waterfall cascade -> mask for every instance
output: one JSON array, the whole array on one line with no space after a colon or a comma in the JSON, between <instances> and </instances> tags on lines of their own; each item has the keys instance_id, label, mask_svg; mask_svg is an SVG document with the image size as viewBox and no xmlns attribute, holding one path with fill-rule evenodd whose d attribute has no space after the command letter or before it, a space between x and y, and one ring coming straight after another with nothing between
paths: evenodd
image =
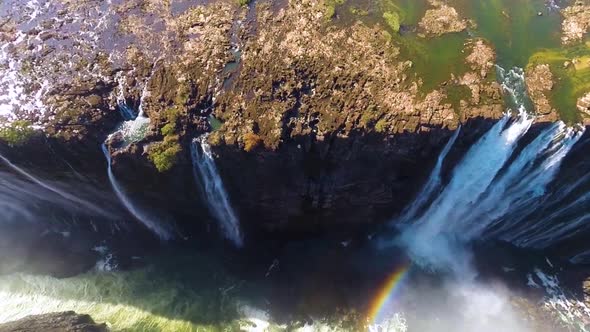
<instances>
[{"instance_id":1,"label":"waterfall cascade","mask_svg":"<svg viewBox=\"0 0 590 332\"><path fill-rule=\"evenodd\" d=\"M11 198L6 198L0 206L7 205L7 212L21 205L16 197L20 197L20 203L29 201L34 198L43 201L57 202L56 197L50 197L49 193L55 195L62 201L60 205L67 205L73 208L86 211L96 215L102 216L113 219L116 218L114 214L94 204L44 181L38 178L14 164L4 156L0 155L0 160L11 169L25 178L33 184L47 192L42 194L37 188L30 187L24 182L17 186L14 179L0 180L0 185L13 188L7 195ZM14 204L9 204L12 200ZM8 205L12 206L9 210ZM26 211L20 211L23 213Z\"/></svg>"},{"instance_id":2,"label":"waterfall cascade","mask_svg":"<svg viewBox=\"0 0 590 332\"><path fill-rule=\"evenodd\" d=\"M112 188L119 199L128 211L137 219L162 239L165 240L172 238L170 231L164 227L145 211L132 202L126 194L117 180L112 169L112 165L111 154L106 144L116 135L120 133L124 142L124 146L137 142L144 138L147 131L149 129L150 119L145 116L143 109L143 101L149 92L146 84L144 87L137 116L133 119L125 121L121 125L115 132L110 135L102 146L102 150L107 161L107 172ZM133 115L134 113L130 111L126 105L123 105L124 115Z\"/></svg>"},{"instance_id":3,"label":"waterfall cascade","mask_svg":"<svg viewBox=\"0 0 590 332\"><path fill-rule=\"evenodd\" d=\"M442 187L440 176L440 166L454 142L455 136L451 139L441 154L429 180L410 207L398 219L404 229L402 241L414 258L434 267L449 268L462 268L456 264L464 264L458 257L463 251L455 247L481 237L492 237L507 240L519 246L540 248L547 247L575 234L582 229L590 226L588 213L568 217L567 211L586 202L590 197L590 193L581 196L573 202L565 205L545 217L533 219L531 215L545 204L552 201L558 207L560 199L566 196L564 192L548 193L546 188L554 179L564 158L583 134L583 130L571 128L560 122L549 126L522 148L517 147L533 123L533 118L525 112L525 101L527 97L524 88L522 70L513 70L507 73L499 72L504 79L504 88L511 96L519 111L518 116L507 114L474 144L454 169L449 183ZM578 182L562 190L571 192ZM427 201L433 201L426 207Z\"/></svg>"},{"instance_id":4,"label":"waterfall cascade","mask_svg":"<svg viewBox=\"0 0 590 332\"><path fill-rule=\"evenodd\" d=\"M217 170L210 146L207 142L208 135L204 135L194 139L191 146L191 153L195 177L199 185L201 185L207 201L209 209L218 222L225 237L230 240L238 247L243 246L243 238L240 230L239 221L231 206L229 199L221 178Z\"/></svg>"},{"instance_id":5,"label":"waterfall cascade","mask_svg":"<svg viewBox=\"0 0 590 332\"><path fill-rule=\"evenodd\" d=\"M440 188L441 182L441 172L443 163L445 160L447 155L453 146L460 132L461 127L459 127L443 149L437 160L437 162L428 180L414 201L402 212L402 216L399 221L405 223L414 220L419 211L427 204L434 191Z\"/></svg>"},{"instance_id":6,"label":"waterfall cascade","mask_svg":"<svg viewBox=\"0 0 590 332\"><path fill-rule=\"evenodd\" d=\"M162 239L167 241L173 237L168 230L162 226L147 213L133 203L129 197L125 193L115 177L112 169L111 156L106 144L102 144L102 149L107 161L107 172L112 188L119 199L128 211L137 219Z\"/></svg>"}]
</instances>

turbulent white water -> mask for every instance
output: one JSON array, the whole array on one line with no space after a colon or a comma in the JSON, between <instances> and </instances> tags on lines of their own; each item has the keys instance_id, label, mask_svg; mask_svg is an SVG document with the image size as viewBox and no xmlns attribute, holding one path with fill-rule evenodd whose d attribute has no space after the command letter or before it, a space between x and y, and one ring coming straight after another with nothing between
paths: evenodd
<instances>
[{"instance_id":1,"label":"turbulent white water","mask_svg":"<svg viewBox=\"0 0 590 332\"><path fill-rule=\"evenodd\" d=\"M402 229L401 242L415 263L427 268L452 272L450 278L441 282L456 299L450 301L455 306L466 306L461 311L465 321L450 329L445 329L446 319L440 322L441 330L490 331L531 331L515 313L511 303L514 293L476 282L477 273L471 263L471 254L467 247L470 242L484 238L500 238L521 246L542 248L577 234L580 230L590 227L590 216L582 207L590 198L590 193L583 194L566 202L562 201L589 181L586 176L553 192L548 192L548 186L554 181L564 159L582 136L583 128L570 128L560 122L547 127L524 143L522 139L529 131L534 120L526 111L527 98L523 71L517 68L507 72L499 68L499 73L505 93L510 97L509 105L517 114L507 113L472 146L454 168L448 183L442 184L441 167L457 137L451 139L441 153L429 179L415 199L396 221ZM545 275L541 270L535 270L535 276L529 276L530 286L546 289L546 296L542 304L566 325L585 331L580 323L589 316L590 310L574 296L567 296L559 287L557 277ZM550 207L552 212L540 217L534 215L543 207ZM571 259L579 262L587 255L583 253Z\"/></svg>"},{"instance_id":2,"label":"turbulent white water","mask_svg":"<svg viewBox=\"0 0 590 332\"><path fill-rule=\"evenodd\" d=\"M504 89L510 96L519 113L515 116L507 114L473 145L454 169L449 183L440 189L440 165L448 153L449 146L445 147L425 188L412 205L412 214L404 214L399 221L406 225L402 239L413 256L419 261L425 261L439 267L460 267L456 264L466 264L456 257L465 252L456 247L490 233L520 245L532 246L547 245L571 235L590 217L582 216L565 226L545 225L552 222L543 220L533 223L517 217L533 213L545 196L547 186L555 177L564 158L582 135L582 129L567 128L563 123L557 123L547 128L523 148L517 149L520 141L530 128L534 119L525 112L525 100L524 77L521 70L513 70L507 73L500 69ZM414 212L428 200L433 201L419 217Z\"/></svg>"},{"instance_id":3,"label":"turbulent white water","mask_svg":"<svg viewBox=\"0 0 590 332\"><path fill-rule=\"evenodd\" d=\"M223 182L217 170L212 154L210 145L207 142L207 134L195 139L194 139L191 145L191 153L193 164L193 168L198 184L201 185L209 208L214 217L216 218L225 237L230 240L238 247L243 246L243 238L240 229L239 221L232 207L227 193L224 187Z\"/></svg>"},{"instance_id":4,"label":"turbulent white water","mask_svg":"<svg viewBox=\"0 0 590 332\"><path fill-rule=\"evenodd\" d=\"M404 223L414 220L420 212L428 202L435 190L440 189L441 181L441 172L443 163L445 160L447 155L453 146L460 132L461 127L459 127L443 149L437 160L437 162L428 180L416 198L402 213L398 221Z\"/></svg>"}]
</instances>

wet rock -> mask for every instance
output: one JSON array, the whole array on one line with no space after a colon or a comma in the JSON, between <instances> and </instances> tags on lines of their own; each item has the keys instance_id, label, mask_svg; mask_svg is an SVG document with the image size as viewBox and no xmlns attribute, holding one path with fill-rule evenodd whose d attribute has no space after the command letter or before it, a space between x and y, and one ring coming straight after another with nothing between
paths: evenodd
<instances>
[{"instance_id":1,"label":"wet rock","mask_svg":"<svg viewBox=\"0 0 590 332\"><path fill-rule=\"evenodd\" d=\"M105 324L96 324L89 315L79 315L72 311L69 312L55 313L32 316L26 317L17 321L1 324L0 325L0 332L36 332L40 331L49 332L107 332L108 330Z\"/></svg>"}]
</instances>

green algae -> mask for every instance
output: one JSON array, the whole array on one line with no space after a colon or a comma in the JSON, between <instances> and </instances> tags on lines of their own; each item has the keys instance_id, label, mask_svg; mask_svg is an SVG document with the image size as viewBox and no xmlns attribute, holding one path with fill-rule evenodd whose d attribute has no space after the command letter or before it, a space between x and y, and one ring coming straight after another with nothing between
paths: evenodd
<instances>
[{"instance_id":1,"label":"green algae","mask_svg":"<svg viewBox=\"0 0 590 332\"><path fill-rule=\"evenodd\" d=\"M568 123L572 123L579 122L581 118L576 106L577 100L586 93L590 92L590 42L586 42L588 43L565 48L547 49L537 52L530 57L528 65L529 67L541 64L549 64L551 71L554 76L555 85L549 94L549 98L552 105L559 112L561 119Z\"/></svg>"},{"instance_id":2,"label":"green algae","mask_svg":"<svg viewBox=\"0 0 590 332\"><path fill-rule=\"evenodd\" d=\"M400 28L400 17L398 13L396 12L386 12L382 15L390 29L395 32L399 32Z\"/></svg>"},{"instance_id":3,"label":"green algae","mask_svg":"<svg viewBox=\"0 0 590 332\"><path fill-rule=\"evenodd\" d=\"M558 11L548 11L545 0L482 0L478 1L464 0L453 0L449 3L466 17L473 19L477 27L472 32L475 36L482 37L489 41L494 45L497 52L499 65L505 68L517 67L525 67L530 56L540 49L559 47L560 43L560 31L561 17Z\"/></svg>"},{"instance_id":4,"label":"green algae","mask_svg":"<svg viewBox=\"0 0 590 332\"><path fill-rule=\"evenodd\" d=\"M464 45L467 36L462 33L453 33L434 38L425 38L417 36L398 36L395 40L400 47L400 54L405 59L410 59L413 64L411 70L417 77L422 79L422 84L419 90L425 94L437 88L444 82L450 80L453 76L461 76L469 69L465 62L465 55L463 52Z\"/></svg>"},{"instance_id":5,"label":"green algae","mask_svg":"<svg viewBox=\"0 0 590 332\"><path fill-rule=\"evenodd\" d=\"M558 10L549 10L545 0L448 0L448 5L456 8L461 16L473 20L474 26L464 33L454 33L432 38L426 38L419 36L414 32L420 20L430 6L426 0L347 0L344 5L350 9L338 17L337 24L350 24L359 21L370 26L381 25L391 36L395 47L399 48L400 60L408 60L412 62L412 66L409 70L411 81L422 80L419 91L422 96L435 89L441 88L447 95L447 101L457 108L461 100L470 98L465 87L453 87L442 84L454 77L459 77L469 70L465 62L464 43L471 38L482 38L490 42L496 51L498 65L506 69L517 67L523 68L534 63L549 63L556 77L555 88L549 93L552 106L558 110L561 118L568 123L578 122L581 118L576 106L577 99L589 90L590 79L588 69L579 67L588 54L588 46L580 45L563 49L560 39L562 18ZM579 64L564 69L563 63L579 57Z\"/></svg>"},{"instance_id":6,"label":"green algae","mask_svg":"<svg viewBox=\"0 0 590 332\"><path fill-rule=\"evenodd\" d=\"M443 91L446 94L446 98L442 102L451 104L456 113L459 115L461 102L462 100L466 101L470 100L472 96L471 91L468 86L462 85L451 85L444 88Z\"/></svg>"}]
</instances>

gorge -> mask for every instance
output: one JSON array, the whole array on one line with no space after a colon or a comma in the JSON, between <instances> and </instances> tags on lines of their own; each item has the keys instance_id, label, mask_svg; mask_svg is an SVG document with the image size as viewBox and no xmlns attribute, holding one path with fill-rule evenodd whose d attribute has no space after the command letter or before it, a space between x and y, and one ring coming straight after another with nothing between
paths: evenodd
<instances>
[{"instance_id":1,"label":"gorge","mask_svg":"<svg viewBox=\"0 0 590 332\"><path fill-rule=\"evenodd\" d=\"M173 0L0 1L0 331L34 330L36 326L56 326L69 331L137 331L590 331L590 131L590 3L586 0Z\"/></svg>"}]
</instances>

